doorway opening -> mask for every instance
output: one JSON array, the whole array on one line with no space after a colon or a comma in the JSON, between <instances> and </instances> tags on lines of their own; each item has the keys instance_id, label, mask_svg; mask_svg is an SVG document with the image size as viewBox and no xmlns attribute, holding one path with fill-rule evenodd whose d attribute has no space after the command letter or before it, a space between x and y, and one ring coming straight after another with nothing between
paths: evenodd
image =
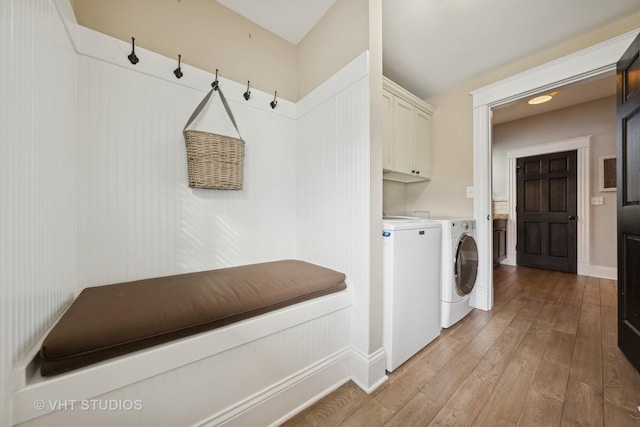
<instances>
[{"instance_id":1,"label":"doorway opening","mask_svg":"<svg viewBox=\"0 0 640 427\"><path fill-rule=\"evenodd\" d=\"M475 295L472 297L471 304L479 309L490 310L493 304L492 249L492 234L491 139L491 111L494 107L544 91L550 91L558 87L615 70L616 63L640 31L634 31L576 53L472 92L473 104L474 176L474 184L476 197L474 205L474 215L477 222L477 234L479 254L479 269Z\"/></svg>"},{"instance_id":2,"label":"doorway opening","mask_svg":"<svg viewBox=\"0 0 640 427\"><path fill-rule=\"evenodd\" d=\"M572 273L577 273L577 152L573 150L563 152L516 158L517 190L517 215L516 222L519 243L516 248L517 261L518 265Z\"/></svg>"},{"instance_id":3,"label":"doorway opening","mask_svg":"<svg viewBox=\"0 0 640 427\"><path fill-rule=\"evenodd\" d=\"M506 152L509 173L507 188L508 199L507 244L507 258L504 263L510 265L517 265L517 253L516 248L518 231L517 226L518 215L517 210L517 159L573 150L577 152L577 188L576 192L577 200L577 273L583 275L590 275L590 233L591 221L589 205L591 190L591 158L590 154L591 136L585 136L566 140L533 145Z\"/></svg>"}]
</instances>

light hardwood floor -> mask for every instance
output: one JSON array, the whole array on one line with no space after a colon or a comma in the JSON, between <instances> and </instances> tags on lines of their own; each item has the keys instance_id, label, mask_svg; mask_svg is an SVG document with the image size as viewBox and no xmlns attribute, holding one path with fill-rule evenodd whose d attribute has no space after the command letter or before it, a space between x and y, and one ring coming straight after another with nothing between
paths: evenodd
<instances>
[{"instance_id":1,"label":"light hardwood floor","mask_svg":"<svg viewBox=\"0 0 640 427\"><path fill-rule=\"evenodd\" d=\"M489 312L475 310L391 374L389 380L369 396L350 381L287 422L284 426L574 426L640 426L640 375L628 362L617 347L617 293L615 281L519 267L501 266L494 270L495 308Z\"/></svg>"}]
</instances>

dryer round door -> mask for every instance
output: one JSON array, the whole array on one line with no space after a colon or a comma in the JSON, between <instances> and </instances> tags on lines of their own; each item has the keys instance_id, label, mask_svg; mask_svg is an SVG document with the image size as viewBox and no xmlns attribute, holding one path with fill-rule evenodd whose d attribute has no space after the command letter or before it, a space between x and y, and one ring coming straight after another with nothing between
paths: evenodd
<instances>
[{"instance_id":1,"label":"dryer round door","mask_svg":"<svg viewBox=\"0 0 640 427\"><path fill-rule=\"evenodd\" d=\"M475 240L471 235L463 234L460 238L457 247L455 258L454 270L456 289L459 296L464 296L469 294L474 287L477 275L478 265L478 255L477 246Z\"/></svg>"}]
</instances>

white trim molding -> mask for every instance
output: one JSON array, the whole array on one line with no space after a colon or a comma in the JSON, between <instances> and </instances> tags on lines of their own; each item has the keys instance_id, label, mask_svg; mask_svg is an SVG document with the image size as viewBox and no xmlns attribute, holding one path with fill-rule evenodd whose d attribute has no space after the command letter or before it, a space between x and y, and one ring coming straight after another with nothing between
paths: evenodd
<instances>
[{"instance_id":1,"label":"white trim molding","mask_svg":"<svg viewBox=\"0 0 640 427\"><path fill-rule=\"evenodd\" d=\"M572 139L539 144L508 152L507 156L509 167L509 218L507 224L507 264L516 265L517 218L516 206L517 192L516 163L519 158L559 152L577 150L577 228L577 273L581 275L591 275L590 260L590 171L590 145L591 135Z\"/></svg>"},{"instance_id":2,"label":"white trim molding","mask_svg":"<svg viewBox=\"0 0 640 427\"><path fill-rule=\"evenodd\" d=\"M492 107L504 104L544 90L556 88L563 85L576 82L611 71L615 71L616 63L635 38L640 32L640 27L638 29L558 59L475 90L469 93L473 96L473 109L485 105Z\"/></svg>"},{"instance_id":3,"label":"white trim molding","mask_svg":"<svg viewBox=\"0 0 640 427\"><path fill-rule=\"evenodd\" d=\"M181 66L185 76L179 80L175 79L172 73L167 73L166 70L171 70L175 65L175 60L136 45L136 52L141 59L140 63L133 65L126 59L132 48L129 43L83 26L78 24L72 9L68 0L55 0L57 9L77 54L81 56L91 58L121 67L139 73L145 74L168 82L172 84L189 88L205 93L211 88L211 84L215 78L214 74L183 62ZM252 88L250 106L259 110L292 119L297 117L297 103L282 98L278 98L278 109L273 109L268 105L273 98L273 94ZM225 88L226 98L231 101L246 105L247 101L241 95L246 89L245 85L223 77L219 76L220 85ZM358 61L368 61L368 55L362 55Z\"/></svg>"},{"instance_id":4,"label":"white trim molding","mask_svg":"<svg viewBox=\"0 0 640 427\"><path fill-rule=\"evenodd\" d=\"M618 280L618 271L616 267L612 267L595 265L591 265L591 272L590 276L593 277L606 279L613 280Z\"/></svg>"},{"instance_id":5,"label":"white trim molding","mask_svg":"<svg viewBox=\"0 0 640 427\"><path fill-rule=\"evenodd\" d=\"M365 355L356 347L352 345L351 358L351 380L368 394L372 392L385 382L388 378L385 374L386 354L383 347L369 355Z\"/></svg>"},{"instance_id":6,"label":"white trim molding","mask_svg":"<svg viewBox=\"0 0 640 427\"><path fill-rule=\"evenodd\" d=\"M211 427L223 425L229 427L235 426L239 427L253 425L259 425L279 414L287 414L269 425L278 426L349 381L345 376L349 368L349 348L345 348L325 358L311 366L269 387L198 423L197 427ZM294 410L287 412L293 402L301 402Z\"/></svg>"},{"instance_id":7,"label":"white trim molding","mask_svg":"<svg viewBox=\"0 0 640 427\"><path fill-rule=\"evenodd\" d=\"M491 175L492 164L490 144L491 138L491 111L487 105L473 109L474 135L474 217L476 221L476 239L478 247L478 273L475 287L471 294L470 303L472 307L481 309L486 311L491 309L493 305L493 268L492 255L493 251L491 214L492 210ZM477 141L486 141L489 149L479 149Z\"/></svg>"},{"instance_id":8,"label":"white trim molding","mask_svg":"<svg viewBox=\"0 0 640 427\"><path fill-rule=\"evenodd\" d=\"M548 63L470 92L473 98L473 111L474 184L475 190L474 213L477 224L477 237L479 249L479 265L477 285L488 291L475 294L476 298L471 300L472 306L489 310L493 304L492 245L491 221L483 219L491 219L491 108L522 98L534 93L551 89L614 70L619 59L640 31L640 28L633 31Z\"/></svg>"}]
</instances>

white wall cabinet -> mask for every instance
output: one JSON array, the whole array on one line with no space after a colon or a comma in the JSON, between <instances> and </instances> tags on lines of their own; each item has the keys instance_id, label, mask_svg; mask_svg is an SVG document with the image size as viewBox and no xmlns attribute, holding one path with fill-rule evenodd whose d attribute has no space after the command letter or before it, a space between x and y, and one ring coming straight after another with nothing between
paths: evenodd
<instances>
[{"instance_id":1,"label":"white wall cabinet","mask_svg":"<svg viewBox=\"0 0 640 427\"><path fill-rule=\"evenodd\" d=\"M389 170L393 169L393 146L392 142L393 138L392 131L392 124L393 104L395 97L387 90L382 90L383 106L382 132L383 150L383 171Z\"/></svg>"},{"instance_id":2,"label":"white wall cabinet","mask_svg":"<svg viewBox=\"0 0 640 427\"><path fill-rule=\"evenodd\" d=\"M388 79L383 78L383 179L404 182L412 182L428 180L431 176L431 149L431 121L433 110L431 106Z\"/></svg>"}]
</instances>

